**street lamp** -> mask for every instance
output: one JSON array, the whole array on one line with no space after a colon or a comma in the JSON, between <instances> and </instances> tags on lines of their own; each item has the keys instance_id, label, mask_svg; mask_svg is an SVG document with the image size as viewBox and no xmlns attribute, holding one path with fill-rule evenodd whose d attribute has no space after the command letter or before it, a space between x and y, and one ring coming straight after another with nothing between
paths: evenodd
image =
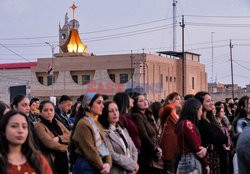
<instances>
[{"instance_id":1,"label":"street lamp","mask_svg":"<svg viewBox=\"0 0 250 174\"><path fill-rule=\"evenodd\" d=\"M54 97L54 89L53 84L55 83L54 74L54 57L55 59L54 54L55 48L59 45L52 44L48 42L45 42L45 44L49 45L51 49L52 53L52 66L51 64L52 68L52 75L51 76L49 75L48 74L48 78L49 76L52 78L52 85L51 83L52 87L52 97Z\"/></svg>"},{"instance_id":2,"label":"street lamp","mask_svg":"<svg viewBox=\"0 0 250 174\"><path fill-rule=\"evenodd\" d=\"M49 45L51 49L52 53L52 58L54 58L54 54L55 48L59 45L52 44L48 42L45 42L45 44Z\"/></svg>"}]
</instances>

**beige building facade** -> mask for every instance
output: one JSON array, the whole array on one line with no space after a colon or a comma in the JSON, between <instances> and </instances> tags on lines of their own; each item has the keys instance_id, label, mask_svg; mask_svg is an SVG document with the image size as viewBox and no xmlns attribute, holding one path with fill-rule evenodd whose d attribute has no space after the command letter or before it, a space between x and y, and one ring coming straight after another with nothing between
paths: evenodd
<instances>
[{"instance_id":1,"label":"beige building facade","mask_svg":"<svg viewBox=\"0 0 250 174\"><path fill-rule=\"evenodd\" d=\"M172 58L143 53L139 54L107 55L93 56L83 53L57 53L54 58L46 58L38 59L37 66L31 68L32 77L31 82L31 95L43 98L47 98L50 96L54 96L59 97L65 94L75 98L87 92L95 92L105 94L111 96L118 92L126 90L128 88L135 88L139 86L145 89L145 92L149 100L160 100L164 98L171 92L176 91L182 94L182 60L177 58ZM207 77L204 65L199 63L199 55L191 53L185 53L186 58L185 65L185 94L193 94L201 90L207 90ZM49 65L53 65L54 83L52 83L52 79L50 75L48 75L47 70Z\"/></svg>"}]
</instances>

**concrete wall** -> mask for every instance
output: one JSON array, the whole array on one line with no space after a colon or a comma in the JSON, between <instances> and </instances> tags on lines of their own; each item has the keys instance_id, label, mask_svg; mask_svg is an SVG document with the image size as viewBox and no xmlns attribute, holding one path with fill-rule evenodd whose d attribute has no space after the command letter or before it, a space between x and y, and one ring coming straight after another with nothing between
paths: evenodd
<instances>
[{"instance_id":1,"label":"concrete wall","mask_svg":"<svg viewBox=\"0 0 250 174\"><path fill-rule=\"evenodd\" d=\"M13 86L26 85L27 89L26 93L28 94L29 92L29 88L28 90L31 80L31 70L26 68L24 69L4 69L0 70L0 100L1 100L8 104L12 101L10 101L10 96L9 87Z\"/></svg>"}]
</instances>

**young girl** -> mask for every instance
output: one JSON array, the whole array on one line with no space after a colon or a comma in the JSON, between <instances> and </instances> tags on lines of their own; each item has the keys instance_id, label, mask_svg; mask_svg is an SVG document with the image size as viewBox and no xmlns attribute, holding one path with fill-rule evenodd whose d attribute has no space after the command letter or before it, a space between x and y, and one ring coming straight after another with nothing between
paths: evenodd
<instances>
[{"instance_id":1,"label":"young girl","mask_svg":"<svg viewBox=\"0 0 250 174\"><path fill-rule=\"evenodd\" d=\"M2 118L0 122L0 140L1 138L0 145L0 173L3 174L35 174L33 173L40 174L52 174L51 168L46 160L39 152L35 150L33 143L30 129L26 115L20 112L12 110L5 114Z\"/></svg>"},{"instance_id":2,"label":"young girl","mask_svg":"<svg viewBox=\"0 0 250 174\"><path fill-rule=\"evenodd\" d=\"M26 96L22 95L16 95L13 100L11 104L11 108L14 110L19 111L23 113L27 116L28 122L29 125L33 136L32 138L34 139L35 147L38 151L39 149L39 145L40 143L38 139L35 131L34 124L33 125L32 120L30 116L29 117L30 113L30 102L28 98Z\"/></svg>"}]
</instances>

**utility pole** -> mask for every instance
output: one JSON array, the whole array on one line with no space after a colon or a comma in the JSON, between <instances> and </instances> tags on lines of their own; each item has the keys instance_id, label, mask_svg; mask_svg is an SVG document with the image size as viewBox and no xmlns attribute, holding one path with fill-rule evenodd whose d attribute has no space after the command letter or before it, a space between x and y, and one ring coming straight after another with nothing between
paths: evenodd
<instances>
[{"instance_id":1,"label":"utility pole","mask_svg":"<svg viewBox=\"0 0 250 174\"><path fill-rule=\"evenodd\" d=\"M211 41L212 55L212 72L211 83L215 82L214 81L214 56L213 43L213 36L214 32L211 32ZM212 87L212 91L213 93L213 89Z\"/></svg>"},{"instance_id":2,"label":"utility pole","mask_svg":"<svg viewBox=\"0 0 250 174\"><path fill-rule=\"evenodd\" d=\"M233 46L231 40L230 41L230 46L229 44L230 48L230 55L231 69L231 75L232 89L232 98L234 98L234 85L233 72L233 64L232 51Z\"/></svg>"},{"instance_id":3,"label":"utility pole","mask_svg":"<svg viewBox=\"0 0 250 174\"><path fill-rule=\"evenodd\" d=\"M54 54L55 48L59 45L55 45L48 42L45 42L45 44L49 45L51 49L52 55L52 66L51 64L52 70L52 78L51 76L52 80L52 96L54 96L54 89L53 85L55 81L54 77L55 79L54 74L54 58L55 58ZM48 76L49 78L49 75Z\"/></svg>"},{"instance_id":4,"label":"utility pole","mask_svg":"<svg viewBox=\"0 0 250 174\"><path fill-rule=\"evenodd\" d=\"M145 91L146 79L146 66L145 68L146 60L146 56L144 52L144 48L143 51L143 55L142 53L143 57L143 82L144 94L146 90Z\"/></svg>"},{"instance_id":5,"label":"utility pole","mask_svg":"<svg viewBox=\"0 0 250 174\"><path fill-rule=\"evenodd\" d=\"M173 51L176 51L177 39L177 34L176 30L177 26L177 21L176 17L177 11L177 5L176 7L177 1L175 0L173 0L172 7L173 5Z\"/></svg>"},{"instance_id":6,"label":"utility pole","mask_svg":"<svg viewBox=\"0 0 250 174\"><path fill-rule=\"evenodd\" d=\"M131 64L131 77L132 85L131 83L132 91L133 93L133 82L134 84L133 77L133 73L134 75L133 70L133 53L131 49L131 56L130 54Z\"/></svg>"},{"instance_id":7,"label":"utility pole","mask_svg":"<svg viewBox=\"0 0 250 174\"><path fill-rule=\"evenodd\" d=\"M182 23L180 25L182 28L182 94L184 98L185 94L185 53L184 48L185 50L184 45L184 30L185 26L184 21L184 15L182 15Z\"/></svg>"}]
</instances>

